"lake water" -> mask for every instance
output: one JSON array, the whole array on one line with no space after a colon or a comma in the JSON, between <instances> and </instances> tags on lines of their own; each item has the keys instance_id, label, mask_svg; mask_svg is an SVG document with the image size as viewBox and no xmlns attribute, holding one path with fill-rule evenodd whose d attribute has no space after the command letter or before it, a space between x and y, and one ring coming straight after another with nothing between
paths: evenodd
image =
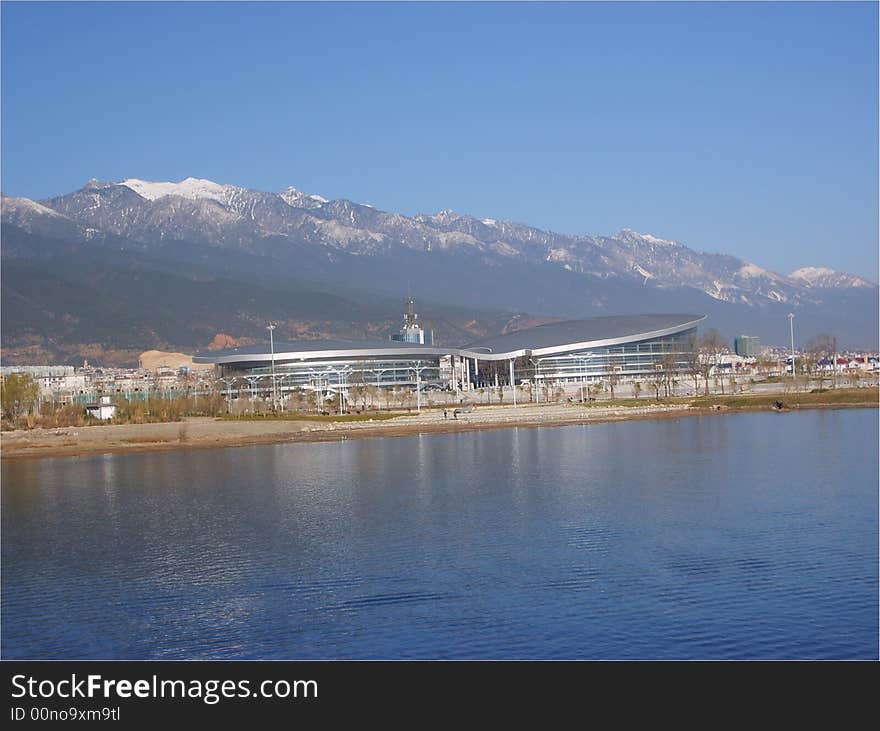
<instances>
[{"instance_id":1,"label":"lake water","mask_svg":"<svg viewBox=\"0 0 880 731\"><path fill-rule=\"evenodd\" d=\"M383 439L7 462L2 463L2 655L6 658L878 658L878 411L867 409L743 414L535 429L527 428Z\"/></svg>"}]
</instances>

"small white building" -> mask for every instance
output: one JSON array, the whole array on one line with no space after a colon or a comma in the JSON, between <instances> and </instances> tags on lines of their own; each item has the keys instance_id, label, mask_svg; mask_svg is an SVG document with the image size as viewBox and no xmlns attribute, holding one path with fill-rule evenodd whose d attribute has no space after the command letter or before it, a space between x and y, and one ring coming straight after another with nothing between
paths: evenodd
<instances>
[{"instance_id":1,"label":"small white building","mask_svg":"<svg viewBox=\"0 0 880 731\"><path fill-rule=\"evenodd\" d=\"M112 419L115 415L116 411L116 405L112 404L109 396L102 396L99 402L86 405L85 409L89 416L102 420Z\"/></svg>"}]
</instances>

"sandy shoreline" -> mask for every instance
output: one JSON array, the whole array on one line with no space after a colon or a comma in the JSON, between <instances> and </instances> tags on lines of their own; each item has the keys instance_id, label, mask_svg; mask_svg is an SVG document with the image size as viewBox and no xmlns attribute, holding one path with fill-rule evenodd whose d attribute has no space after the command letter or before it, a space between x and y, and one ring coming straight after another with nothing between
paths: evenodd
<instances>
[{"instance_id":1,"label":"sandy shoreline","mask_svg":"<svg viewBox=\"0 0 880 731\"><path fill-rule=\"evenodd\" d=\"M482 406L456 420L443 418L442 410L426 410L421 414L403 414L392 420L345 422L322 422L291 420L242 421L195 417L171 423L110 425L4 432L0 436L0 458L9 459L85 456L95 454L231 447L294 442L334 441L355 438L408 436L422 434L461 432L496 428L557 426L627 420L671 418L750 411L774 411L765 405L726 407L697 407L679 404L647 404L643 406L583 406L575 404L531 404L518 407L506 406ZM800 405L794 408L854 408L877 407L877 401L864 403Z\"/></svg>"}]
</instances>

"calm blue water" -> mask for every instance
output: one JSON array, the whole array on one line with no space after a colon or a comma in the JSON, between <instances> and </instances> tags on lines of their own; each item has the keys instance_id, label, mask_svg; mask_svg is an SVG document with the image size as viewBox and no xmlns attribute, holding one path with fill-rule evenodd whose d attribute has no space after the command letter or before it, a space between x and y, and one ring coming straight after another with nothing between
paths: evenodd
<instances>
[{"instance_id":1,"label":"calm blue water","mask_svg":"<svg viewBox=\"0 0 880 731\"><path fill-rule=\"evenodd\" d=\"M516 429L402 438L15 462L2 464L2 655L6 658L878 658L878 411L865 410L746 414L538 429Z\"/></svg>"}]
</instances>

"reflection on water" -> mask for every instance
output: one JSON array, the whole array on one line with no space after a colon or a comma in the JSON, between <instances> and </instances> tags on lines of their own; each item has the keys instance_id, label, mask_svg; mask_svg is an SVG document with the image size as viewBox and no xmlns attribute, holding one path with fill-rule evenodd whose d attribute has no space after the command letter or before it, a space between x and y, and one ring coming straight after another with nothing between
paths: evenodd
<instances>
[{"instance_id":1,"label":"reflection on water","mask_svg":"<svg viewBox=\"0 0 880 731\"><path fill-rule=\"evenodd\" d=\"M750 414L537 429L517 429L385 439L10 462L2 464L2 650L4 658L738 658L876 657L878 644L877 412L871 409L780 414Z\"/></svg>"}]
</instances>

